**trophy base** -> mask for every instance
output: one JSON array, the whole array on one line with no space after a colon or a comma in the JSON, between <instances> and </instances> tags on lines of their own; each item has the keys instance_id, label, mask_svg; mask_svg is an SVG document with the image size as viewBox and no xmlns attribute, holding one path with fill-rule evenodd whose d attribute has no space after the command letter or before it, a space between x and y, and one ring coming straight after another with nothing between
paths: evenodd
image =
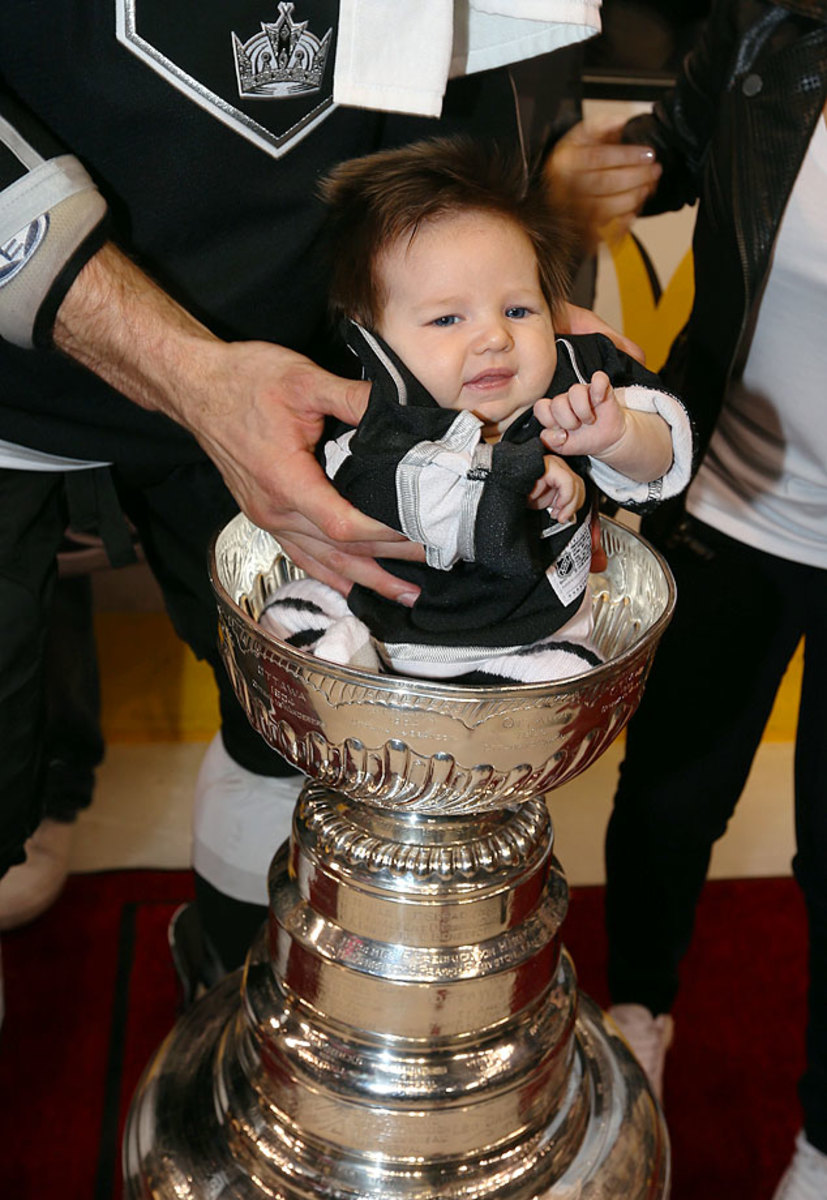
<instances>
[{"instance_id":1,"label":"trophy base","mask_svg":"<svg viewBox=\"0 0 827 1200\"><path fill-rule=\"evenodd\" d=\"M242 1112L228 1112L225 1083L227 1049L243 1016L245 980L240 970L219 984L180 1019L145 1071L132 1103L124 1139L125 1200L264 1200L265 1196L286 1200L388 1200L450 1200L487 1197L508 1200L667 1200L670 1189L670 1157L666 1124L639 1065L599 1008L585 995L579 994L572 1042L574 1050L564 1102L554 1119L529 1141L486 1149L467 1161L389 1161L379 1151L345 1152L296 1136L294 1131L278 1126L277 1114L263 1106ZM439 1129L439 1105L429 1116ZM253 956L246 972L256 968Z\"/></svg>"},{"instance_id":2,"label":"trophy base","mask_svg":"<svg viewBox=\"0 0 827 1200\"><path fill-rule=\"evenodd\" d=\"M581 676L555 684L472 688L363 673L326 664L269 636L255 620L280 573L296 571L274 540L239 515L216 538L211 571L219 607L222 656L248 719L274 749L310 778L297 802L291 840L276 854L269 874L269 919L242 972L229 977L182 1017L149 1065L132 1102L123 1148L126 1200L631 1200L667 1200L671 1158L664 1118L635 1059L596 1006L578 991L574 966L560 941L569 893L556 858L545 793L586 768L620 731L637 705L658 639L674 607L674 587L663 561L631 531L603 521L606 572L593 579L595 638L607 662Z\"/></svg>"}]
</instances>

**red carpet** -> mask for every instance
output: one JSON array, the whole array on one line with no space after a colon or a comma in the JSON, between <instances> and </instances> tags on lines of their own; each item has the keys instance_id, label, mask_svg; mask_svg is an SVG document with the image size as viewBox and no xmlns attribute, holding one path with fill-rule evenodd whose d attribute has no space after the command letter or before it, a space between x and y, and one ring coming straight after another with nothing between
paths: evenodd
<instances>
[{"instance_id":1,"label":"red carpet","mask_svg":"<svg viewBox=\"0 0 827 1200\"><path fill-rule=\"evenodd\" d=\"M119 872L73 877L56 907L32 927L2 937L7 1012L0 1038L0 1194L16 1200L117 1200L120 1196L120 1135L130 1096L143 1067L175 1019L176 987L166 943L166 925L176 905L190 895L190 875L178 872ZM674 1186L671 1200L768 1200L789 1156L800 1116L795 1087L802 1066L805 1001L805 921L802 903L792 879L710 882L704 894L676 1017L677 1038L668 1060L665 1105L673 1143ZM605 1004L601 888L576 889L563 937L573 955L583 989Z\"/></svg>"}]
</instances>

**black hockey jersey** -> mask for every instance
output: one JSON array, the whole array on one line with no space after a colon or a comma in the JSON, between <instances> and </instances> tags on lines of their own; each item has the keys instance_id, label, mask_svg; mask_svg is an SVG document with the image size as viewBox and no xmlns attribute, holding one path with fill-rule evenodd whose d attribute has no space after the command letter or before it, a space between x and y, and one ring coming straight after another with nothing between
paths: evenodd
<instances>
[{"instance_id":1,"label":"black hockey jersey","mask_svg":"<svg viewBox=\"0 0 827 1200\"><path fill-rule=\"evenodd\" d=\"M342 368L326 323L327 275L320 240L324 209L316 194L317 180L339 161L422 136L461 129L483 136L515 138L515 106L507 72L490 72L451 83L441 121L341 108L332 104L332 74L338 22L338 0L297 0L288 6L265 0L180 4L162 0L4 0L0 7L0 190L26 177L28 146L47 159L63 151L79 158L109 204L109 236L188 310L224 339L268 339L306 354L333 370ZM137 408L97 378L56 353L30 351L0 342L0 439L82 459L119 460L122 456L164 468L202 455L194 439L166 417ZM0 288L3 248L9 261L25 242L25 229L0 250Z\"/></svg>"}]
</instances>

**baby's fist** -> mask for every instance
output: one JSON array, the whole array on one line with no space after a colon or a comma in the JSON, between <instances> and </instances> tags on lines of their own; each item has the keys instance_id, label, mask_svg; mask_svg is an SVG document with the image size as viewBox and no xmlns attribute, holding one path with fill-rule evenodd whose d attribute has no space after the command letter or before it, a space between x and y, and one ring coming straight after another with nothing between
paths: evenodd
<instances>
[{"instance_id":1,"label":"baby's fist","mask_svg":"<svg viewBox=\"0 0 827 1200\"><path fill-rule=\"evenodd\" d=\"M535 416L545 427L540 436L546 446L564 455L596 455L604 452L622 436L625 428L625 411L618 402L609 378L605 372L597 371L588 383L573 384L567 391L551 398L541 398L534 406Z\"/></svg>"}]
</instances>

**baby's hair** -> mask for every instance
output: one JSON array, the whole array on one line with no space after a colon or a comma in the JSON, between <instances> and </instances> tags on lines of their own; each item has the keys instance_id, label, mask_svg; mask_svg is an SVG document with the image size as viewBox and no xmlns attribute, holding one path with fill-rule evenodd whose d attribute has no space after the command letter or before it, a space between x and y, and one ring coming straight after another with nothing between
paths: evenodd
<instances>
[{"instance_id":1,"label":"baby's hair","mask_svg":"<svg viewBox=\"0 0 827 1200\"><path fill-rule=\"evenodd\" d=\"M543 191L540 184L530 179L521 156L495 146L465 138L443 138L421 141L399 149L383 151L341 163L322 182L320 191L329 208L328 232L331 257L331 304L335 314L351 318L370 329L376 329L384 303L377 265L381 253L402 238L412 240L421 226L461 212L478 211L502 216L524 231L535 251L541 287L553 315L557 315L569 292L576 242L568 220Z\"/></svg>"}]
</instances>

